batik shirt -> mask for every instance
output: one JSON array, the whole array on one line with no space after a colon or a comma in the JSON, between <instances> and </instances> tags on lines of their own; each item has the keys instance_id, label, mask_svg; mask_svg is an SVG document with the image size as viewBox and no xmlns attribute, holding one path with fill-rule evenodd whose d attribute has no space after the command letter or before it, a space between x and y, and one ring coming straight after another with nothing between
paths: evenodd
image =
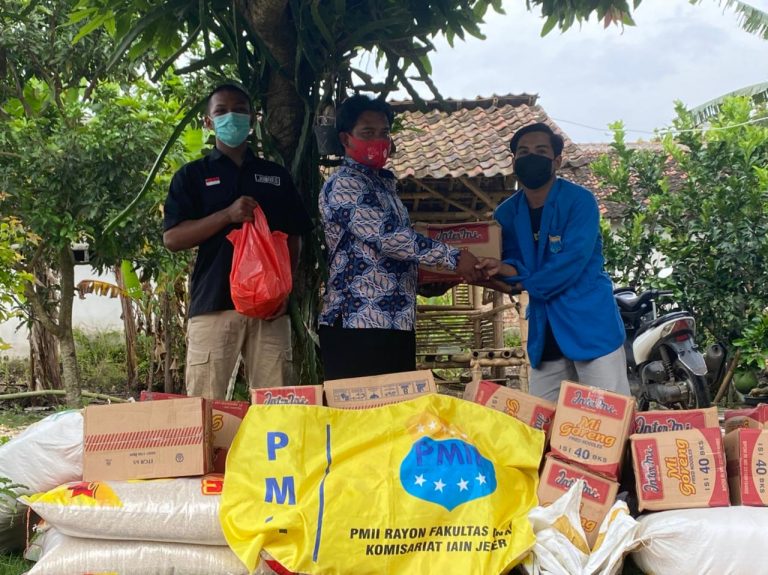
<instances>
[{"instance_id":1,"label":"batik shirt","mask_svg":"<svg viewBox=\"0 0 768 575\"><path fill-rule=\"evenodd\" d=\"M387 170L375 170L346 158L338 171L331 176L322 189L319 201L320 215L324 230L330 270L323 298L323 308L318 322L322 325L337 325L340 318L343 328L372 328L414 330L415 319L417 272L419 263L452 270L457 266L459 250L416 233L412 228L407 211L396 194L396 178Z\"/></svg>"}]
</instances>

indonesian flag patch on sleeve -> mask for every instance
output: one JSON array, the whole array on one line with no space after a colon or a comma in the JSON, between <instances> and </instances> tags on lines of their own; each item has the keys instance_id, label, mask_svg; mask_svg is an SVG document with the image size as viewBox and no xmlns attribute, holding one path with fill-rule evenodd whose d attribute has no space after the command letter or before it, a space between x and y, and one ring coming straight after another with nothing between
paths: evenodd
<instances>
[{"instance_id":1,"label":"indonesian flag patch on sleeve","mask_svg":"<svg viewBox=\"0 0 768 575\"><path fill-rule=\"evenodd\" d=\"M214 186L220 184L220 178L218 177L210 177L212 178L207 178L205 179L205 183L206 187Z\"/></svg>"}]
</instances>

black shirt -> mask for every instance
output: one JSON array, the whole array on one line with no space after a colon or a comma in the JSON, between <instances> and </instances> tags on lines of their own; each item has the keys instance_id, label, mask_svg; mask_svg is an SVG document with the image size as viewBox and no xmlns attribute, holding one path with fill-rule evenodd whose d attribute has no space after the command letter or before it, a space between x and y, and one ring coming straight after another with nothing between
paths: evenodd
<instances>
[{"instance_id":1,"label":"black shirt","mask_svg":"<svg viewBox=\"0 0 768 575\"><path fill-rule=\"evenodd\" d=\"M243 195L251 196L260 204L272 231L281 231L294 236L302 235L312 228L312 223L287 170L277 164L257 157L248 149L241 168L216 148L210 154L183 166L173 177L164 210L164 230L170 229L184 221L201 219L227 207ZM229 225L199 245L191 282L191 299L189 317L210 312L235 309L231 298L229 281L233 252L233 247L226 235L241 224Z\"/></svg>"},{"instance_id":2,"label":"black shirt","mask_svg":"<svg viewBox=\"0 0 768 575\"><path fill-rule=\"evenodd\" d=\"M551 361L559 359L563 357L562 352L555 338L551 328L550 322L547 320L545 328L544 346L541 361ZM538 248L539 234L543 210L543 206L535 209L529 207L530 219L534 240L534 244L537 250Z\"/></svg>"}]
</instances>

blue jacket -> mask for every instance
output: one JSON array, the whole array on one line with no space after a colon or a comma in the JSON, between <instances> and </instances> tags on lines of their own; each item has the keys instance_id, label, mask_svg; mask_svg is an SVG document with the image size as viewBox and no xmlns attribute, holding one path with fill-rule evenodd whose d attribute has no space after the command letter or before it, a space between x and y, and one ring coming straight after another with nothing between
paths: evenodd
<instances>
[{"instance_id":1,"label":"blue jacket","mask_svg":"<svg viewBox=\"0 0 768 575\"><path fill-rule=\"evenodd\" d=\"M538 250L535 250L528 205L524 194L521 190L500 204L494 214L502 229L502 260L518 269L519 276L504 279L510 283L520 282L530 297L527 316L529 323L528 355L532 366L537 369L542 357L546 320L550 322L551 328L564 356L572 361L589 361L610 353L622 345L625 337L623 325L612 292L612 282L603 268L602 242L599 226L599 211L596 200L589 190L558 177L548 194L543 210L539 235Z\"/></svg>"}]
</instances>

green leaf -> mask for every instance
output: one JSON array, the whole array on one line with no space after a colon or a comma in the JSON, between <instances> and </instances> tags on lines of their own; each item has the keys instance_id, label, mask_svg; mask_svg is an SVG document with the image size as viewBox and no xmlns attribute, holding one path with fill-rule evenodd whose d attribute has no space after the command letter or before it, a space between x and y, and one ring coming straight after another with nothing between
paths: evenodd
<instances>
[{"instance_id":1,"label":"green leaf","mask_svg":"<svg viewBox=\"0 0 768 575\"><path fill-rule=\"evenodd\" d=\"M548 18L543 27L541 31L540 36L542 37L546 36L550 32L551 32L558 23L558 19L554 14Z\"/></svg>"},{"instance_id":2,"label":"green leaf","mask_svg":"<svg viewBox=\"0 0 768 575\"><path fill-rule=\"evenodd\" d=\"M98 9L94 7L87 7L89 8L76 9L69 13L69 19L67 23L69 25L78 23L84 19L98 13Z\"/></svg>"},{"instance_id":3,"label":"green leaf","mask_svg":"<svg viewBox=\"0 0 768 575\"><path fill-rule=\"evenodd\" d=\"M135 41L151 27L155 25L163 19L167 20L170 13L172 15L177 7L183 7L187 5L186 0L170 0L170 1L154 9L140 19L126 34L120 41L117 47L105 66L105 71L111 70L124 55Z\"/></svg>"},{"instance_id":4,"label":"green leaf","mask_svg":"<svg viewBox=\"0 0 768 575\"><path fill-rule=\"evenodd\" d=\"M101 27L108 18L107 14L103 14L95 17L84 24L80 29L75 37L73 38L72 43L74 44L98 28Z\"/></svg>"},{"instance_id":5,"label":"green leaf","mask_svg":"<svg viewBox=\"0 0 768 575\"><path fill-rule=\"evenodd\" d=\"M140 280L133 267L131 262L127 260L122 260L121 265L121 274L126 293L133 299L138 301L142 299L143 291Z\"/></svg>"}]
</instances>

